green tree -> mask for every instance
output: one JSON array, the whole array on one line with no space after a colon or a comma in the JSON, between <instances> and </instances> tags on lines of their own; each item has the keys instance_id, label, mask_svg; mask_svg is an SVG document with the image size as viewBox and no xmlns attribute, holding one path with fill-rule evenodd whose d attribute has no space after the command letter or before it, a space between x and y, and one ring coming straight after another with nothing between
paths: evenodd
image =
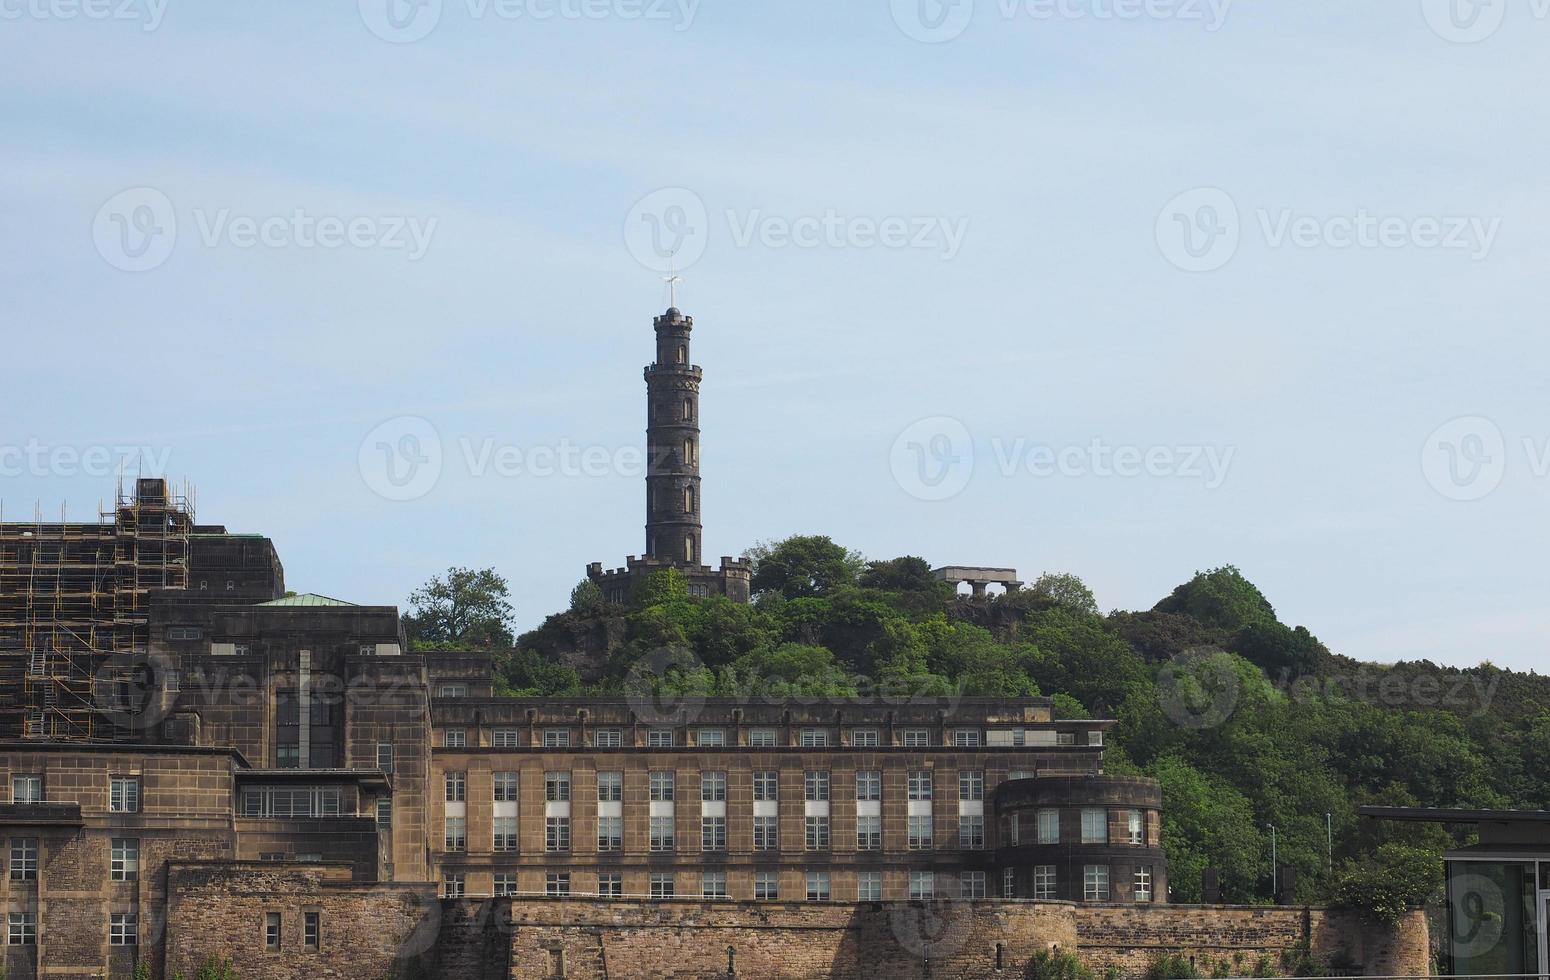
<instances>
[{"instance_id":1,"label":"green tree","mask_svg":"<svg viewBox=\"0 0 1550 980\"><path fill-rule=\"evenodd\" d=\"M598 584L590 579L583 579L571 590L569 607L570 611L582 614L595 614L604 610L606 603L606 598L602 589Z\"/></svg>"},{"instance_id":2,"label":"green tree","mask_svg":"<svg viewBox=\"0 0 1550 980\"><path fill-rule=\"evenodd\" d=\"M1187 615L1202 623L1230 630L1236 630L1250 623L1276 620L1274 609L1264 595L1233 566L1228 565L1206 572L1199 572L1188 582L1176 588L1171 595L1155 605L1153 611Z\"/></svg>"},{"instance_id":3,"label":"green tree","mask_svg":"<svg viewBox=\"0 0 1550 980\"><path fill-rule=\"evenodd\" d=\"M1094 980L1094 973L1073 954L1058 950L1040 950L1031 957L1025 972L1025 980Z\"/></svg>"},{"instance_id":4,"label":"green tree","mask_svg":"<svg viewBox=\"0 0 1550 980\"><path fill-rule=\"evenodd\" d=\"M1035 596L1046 599L1066 609L1081 614L1099 616L1099 608L1094 594L1078 576L1067 573L1044 573L1026 590Z\"/></svg>"},{"instance_id":5,"label":"green tree","mask_svg":"<svg viewBox=\"0 0 1550 980\"><path fill-rule=\"evenodd\" d=\"M849 551L825 536L805 536L797 535L772 544L762 544L749 551L754 563L752 587L756 594L777 594L789 599L823 596L843 587L855 585L863 568L863 560L859 554Z\"/></svg>"},{"instance_id":6,"label":"green tree","mask_svg":"<svg viewBox=\"0 0 1550 980\"><path fill-rule=\"evenodd\" d=\"M1338 906L1358 910L1388 924L1396 924L1405 913L1425 902L1443 883L1443 864L1441 852L1389 841L1381 845L1374 855L1354 859L1343 864L1335 886L1335 899Z\"/></svg>"},{"instance_id":7,"label":"green tree","mask_svg":"<svg viewBox=\"0 0 1550 980\"><path fill-rule=\"evenodd\" d=\"M444 576L435 576L409 595L410 611L404 614L403 621L412 646L435 644L451 644L475 647L510 646L513 639L510 627L512 612L507 581L492 569L474 570L452 566Z\"/></svg>"}]
</instances>

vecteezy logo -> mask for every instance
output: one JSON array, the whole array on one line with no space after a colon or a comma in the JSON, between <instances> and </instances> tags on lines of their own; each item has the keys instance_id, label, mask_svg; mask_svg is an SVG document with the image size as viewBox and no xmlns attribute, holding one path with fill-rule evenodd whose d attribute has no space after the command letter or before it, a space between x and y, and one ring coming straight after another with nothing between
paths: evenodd
<instances>
[{"instance_id":1,"label":"vecteezy logo","mask_svg":"<svg viewBox=\"0 0 1550 980\"><path fill-rule=\"evenodd\" d=\"M1237 709L1241 691L1241 681L1230 658L1221 651L1214 648L1203 647L1185 650L1159 671L1157 684L1160 706L1167 717L1180 727L1188 730L1199 731L1219 726L1228 720Z\"/></svg>"},{"instance_id":2,"label":"vecteezy logo","mask_svg":"<svg viewBox=\"0 0 1550 980\"><path fill-rule=\"evenodd\" d=\"M1433 32L1446 41L1463 44L1477 43L1494 35L1501 27L1505 19L1507 0L1421 0L1423 13Z\"/></svg>"},{"instance_id":3,"label":"vecteezy logo","mask_svg":"<svg viewBox=\"0 0 1550 980\"><path fill-rule=\"evenodd\" d=\"M899 946L913 959L928 959L933 956L948 959L963 947L974 930L975 918L970 903L949 897L925 899L918 903L891 903L889 907L890 929Z\"/></svg>"},{"instance_id":4,"label":"vecteezy logo","mask_svg":"<svg viewBox=\"0 0 1550 980\"><path fill-rule=\"evenodd\" d=\"M705 704L705 697L701 694L674 692L666 683L672 673L694 672L705 665L690 648L680 647L659 647L631 665L624 682L627 699L636 716L646 723L662 725L691 723L698 718Z\"/></svg>"},{"instance_id":5,"label":"vecteezy logo","mask_svg":"<svg viewBox=\"0 0 1550 980\"><path fill-rule=\"evenodd\" d=\"M963 34L973 20L974 0L890 0L892 16L897 26L908 37L924 43L941 43L952 40Z\"/></svg>"},{"instance_id":6,"label":"vecteezy logo","mask_svg":"<svg viewBox=\"0 0 1550 980\"><path fill-rule=\"evenodd\" d=\"M1184 192L1172 199L1159 213L1155 228L1156 241L1164 257L1176 267L1188 272L1209 272L1222 268L1235 256L1240 242L1241 226L1239 211L1232 197L1218 188L1204 187Z\"/></svg>"},{"instance_id":7,"label":"vecteezy logo","mask_svg":"<svg viewBox=\"0 0 1550 980\"><path fill-rule=\"evenodd\" d=\"M93 224L93 239L98 253L112 266L126 272L145 272L159 267L170 257L176 241L177 231L176 214L171 200L162 191L148 187L138 187L125 190L113 196L98 209Z\"/></svg>"},{"instance_id":8,"label":"vecteezy logo","mask_svg":"<svg viewBox=\"0 0 1550 980\"><path fill-rule=\"evenodd\" d=\"M635 259L647 268L657 272L680 272L693 265L703 256L708 239L709 221L706 206L698 194L685 188L672 187L658 190L642 198L631 208L625 223L624 234L626 246Z\"/></svg>"},{"instance_id":9,"label":"vecteezy logo","mask_svg":"<svg viewBox=\"0 0 1550 980\"><path fill-rule=\"evenodd\" d=\"M905 491L920 500L939 501L953 498L967 487L974 471L974 452L972 436L965 424L955 418L940 416L919 420L901 432L894 442L890 455L890 465L895 482Z\"/></svg>"},{"instance_id":10,"label":"vecteezy logo","mask_svg":"<svg viewBox=\"0 0 1550 980\"><path fill-rule=\"evenodd\" d=\"M388 420L375 428L363 439L358 452L359 471L368 488L385 499L396 501L414 500L424 496L434 488L440 477L443 459L443 449L439 435L432 424L424 418L405 416Z\"/></svg>"},{"instance_id":11,"label":"vecteezy logo","mask_svg":"<svg viewBox=\"0 0 1550 980\"><path fill-rule=\"evenodd\" d=\"M439 22L442 12L443 0L358 0L360 16L369 30L378 37L391 43L402 44L420 40L429 35Z\"/></svg>"},{"instance_id":12,"label":"vecteezy logo","mask_svg":"<svg viewBox=\"0 0 1550 980\"><path fill-rule=\"evenodd\" d=\"M1499 427L1489 419L1474 416L1457 418L1439 427L1427 439L1422 449L1421 464L1426 481L1442 496L1454 501L1473 501L1487 496L1500 485L1505 474L1506 458L1505 440Z\"/></svg>"}]
</instances>

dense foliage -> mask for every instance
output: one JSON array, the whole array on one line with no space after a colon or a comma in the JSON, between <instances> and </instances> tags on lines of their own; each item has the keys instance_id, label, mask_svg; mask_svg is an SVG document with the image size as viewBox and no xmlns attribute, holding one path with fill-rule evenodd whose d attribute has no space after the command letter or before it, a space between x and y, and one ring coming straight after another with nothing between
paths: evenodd
<instances>
[{"instance_id":1,"label":"dense foliage","mask_svg":"<svg viewBox=\"0 0 1550 980\"><path fill-rule=\"evenodd\" d=\"M655 575L628 607L611 604L588 582L576 588L570 605L497 657L506 692L532 695L618 694L642 678L671 692L745 698L943 695L1052 696L1058 716L1115 718L1106 765L1111 772L1146 774L1162 781L1174 901L1199 901L1203 869L1218 870L1225 902L1265 902L1271 889L1270 826L1275 826L1281 866L1295 868L1298 900L1341 901L1383 913L1424 900L1434 888L1439 852L1451 842L1442 829L1419 825L1378 825L1356 815L1361 804L1536 808L1550 806L1550 690L1545 678L1482 667L1465 671L1419 663L1382 667L1335 656L1306 629L1281 624L1270 601L1234 567L1198 573L1148 611L1101 614L1089 590L1072 575L1047 575L1020 593L962 601L915 556L868 562L826 538L800 536L757 549L754 604L695 598L675 571Z\"/></svg>"}]
</instances>

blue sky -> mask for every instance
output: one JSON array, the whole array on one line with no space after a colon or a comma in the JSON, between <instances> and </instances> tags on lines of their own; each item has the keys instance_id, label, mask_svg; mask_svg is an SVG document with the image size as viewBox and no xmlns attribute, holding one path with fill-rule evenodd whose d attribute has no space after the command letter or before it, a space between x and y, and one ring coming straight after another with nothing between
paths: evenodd
<instances>
[{"instance_id":1,"label":"blue sky","mask_svg":"<svg viewBox=\"0 0 1550 980\"><path fill-rule=\"evenodd\" d=\"M641 550L643 493L629 453L643 441L643 382L670 249L702 366L707 555L794 533L824 533L869 555L1079 573L1107 608L1147 608L1197 569L1233 562L1266 591L1285 621L1306 624L1341 654L1535 668L1545 661L1549 472L1544 275L1550 254L1545 0L1400 0L1386 4L1093 0L728 3L724 0L452 0L387 10L384 0L355 3L3 0L0 23L0 323L8 364L0 484L7 520L67 504L80 517L113 492L113 475L70 454L140 446L197 487L200 519L273 536L295 589L389 604L447 565L495 566L511 580L522 628L560 608L589 560L612 565ZM408 486L384 482L387 452L424 460ZM546 467L544 454L585 451L597 465Z\"/></svg>"}]
</instances>

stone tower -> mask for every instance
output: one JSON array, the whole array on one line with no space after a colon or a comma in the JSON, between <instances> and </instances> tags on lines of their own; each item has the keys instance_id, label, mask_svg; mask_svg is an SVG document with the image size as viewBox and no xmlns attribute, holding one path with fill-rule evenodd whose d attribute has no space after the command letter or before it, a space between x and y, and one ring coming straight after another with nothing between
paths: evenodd
<instances>
[{"instance_id":1,"label":"stone tower","mask_svg":"<svg viewBox=\"0 0 1550 980\"><path fill-rule=\"evenodd\" d=\"M655 317L656 359L643 370L647 388L647 458L646 557L674 566L698 566L702 561L699 397L702 369L691 362L690 344L693 320L671 307L663 315Z\"/></svg>"}]
</instances>

